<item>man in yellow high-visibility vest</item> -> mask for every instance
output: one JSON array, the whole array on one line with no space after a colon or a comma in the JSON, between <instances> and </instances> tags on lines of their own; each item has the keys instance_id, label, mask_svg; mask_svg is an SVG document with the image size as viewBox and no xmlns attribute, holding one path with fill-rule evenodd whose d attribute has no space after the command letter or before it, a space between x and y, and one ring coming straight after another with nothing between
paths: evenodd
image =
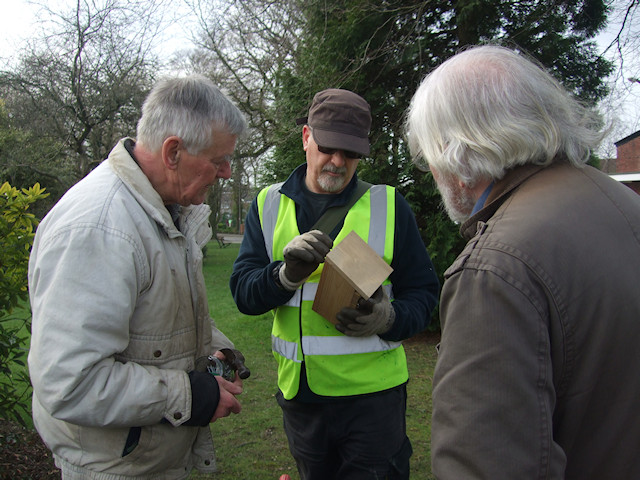
<instances>
[{"instance_id":1,"label":"man in yellow high-visibility vest","mask_svg":"<svg viewBox=\"0 0 640 480\"><path fill-rule=\"evenodd\" d=\"M356 172L360 157L370 154L369 137L371 114L369 104L360 96L347 90L329 89L316 93L307 118L300 119L306 162L298 167L286 181L263 189L254 201L246 218L244 239L229 283L240 312L256 316L273 309L272 350L278 365L278 398L291 451L302 479L408 479L412 449L405 427L407 364L401 341L425 329L437 300L439 283L408 203L394 188L386 185L373 185L353 203L355 191L361 192ZM326 254L351 231L356 231L394 271L373 296L357 309L342 309L337 316L339 322L335 325L313 311L312 306ZM313 229L315 223L329 207L348 205L352 205L334 228L326 232Z\"/></svg>"}]
</instances>

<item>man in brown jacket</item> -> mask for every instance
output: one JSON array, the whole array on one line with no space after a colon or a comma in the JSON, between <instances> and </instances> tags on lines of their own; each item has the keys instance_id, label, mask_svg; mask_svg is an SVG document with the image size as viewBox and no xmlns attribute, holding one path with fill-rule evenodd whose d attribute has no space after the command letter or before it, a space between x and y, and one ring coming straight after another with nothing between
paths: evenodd
<instances>
[{"instance_id":1,"label":"man in brown jacket","mask_svg":"<svg viewBox=\"0 0 640 480\"><path fill-rule=\"evenodd\" d=\"M507 48L485 46L472 48L449 59L425 79L412 99L407 127L411 150L429 164L451 218L461 223L461 232L470 242L446 273L441 298L442 339L434 378L432 432L432 468L438 479L640 479L640 196L586 164L591 150L601 139L593 115L581 105L542 68Z\"/></svg>"}]
</instances>

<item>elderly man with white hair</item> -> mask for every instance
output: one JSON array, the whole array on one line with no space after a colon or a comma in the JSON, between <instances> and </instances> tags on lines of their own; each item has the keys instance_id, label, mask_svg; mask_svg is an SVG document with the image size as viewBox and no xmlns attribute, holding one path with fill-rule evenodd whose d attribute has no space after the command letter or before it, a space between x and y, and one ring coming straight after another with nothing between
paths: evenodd
<instances>
[{"instance_id":1,"label":"elderly man with white hair","mask_svg":"<svg viewBox=\"0 0 640 480\"><path fill-rule=\"evenodd\" d=\"M413 99L408 113L407 134L418 163L426 162L439 187L447 211L469 243L446 273L441 298L442 338L434 376L432 431L432 467L437 479L640 479L640 415L640 295L640 196L586 163L601 138L597 119L540 66L513 50L495 46L472 47L449 59L424 79Z\"/></svg>"}]
</instances>

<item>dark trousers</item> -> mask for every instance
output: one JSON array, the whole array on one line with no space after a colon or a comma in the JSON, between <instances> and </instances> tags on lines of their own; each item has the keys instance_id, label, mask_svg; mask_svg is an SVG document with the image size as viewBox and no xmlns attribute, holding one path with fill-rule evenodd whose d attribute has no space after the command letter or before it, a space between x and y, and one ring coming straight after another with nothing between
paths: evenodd
<instances>
[{"instance_id":1,"label":"dark trousers","mask_svg":"<svg viewBox=\"0 0 640 480\"><path fill-rule=\"evenodd\" d=\"M283 412L284 429L288 438L290 450L296 462L302 480L370 480L377 479L400 480L409 479L409 460L412 453L411 443L406 435L406 385L376 394L349 398L325 403L306 403L285 400L279 391L277 398Z\"/></svg>"}]
</instances>

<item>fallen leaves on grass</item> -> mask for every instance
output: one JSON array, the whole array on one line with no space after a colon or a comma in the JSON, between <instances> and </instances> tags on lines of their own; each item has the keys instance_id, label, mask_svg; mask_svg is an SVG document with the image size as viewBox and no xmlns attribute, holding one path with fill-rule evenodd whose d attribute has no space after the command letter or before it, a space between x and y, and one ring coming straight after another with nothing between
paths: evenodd
<instances>
[{"instance_id":1,"label":"fallen leaves on grass","mask_svg":"<svg viewBox=\"0 0 640 480\"><path fill-rule=\"evenodd\" d=\"M60 472L55 466L50 452L44 444L36 431L27 429L16 422L0 419L0 480L43 480L60 479Z\"/></svg>"}]
</instances>

